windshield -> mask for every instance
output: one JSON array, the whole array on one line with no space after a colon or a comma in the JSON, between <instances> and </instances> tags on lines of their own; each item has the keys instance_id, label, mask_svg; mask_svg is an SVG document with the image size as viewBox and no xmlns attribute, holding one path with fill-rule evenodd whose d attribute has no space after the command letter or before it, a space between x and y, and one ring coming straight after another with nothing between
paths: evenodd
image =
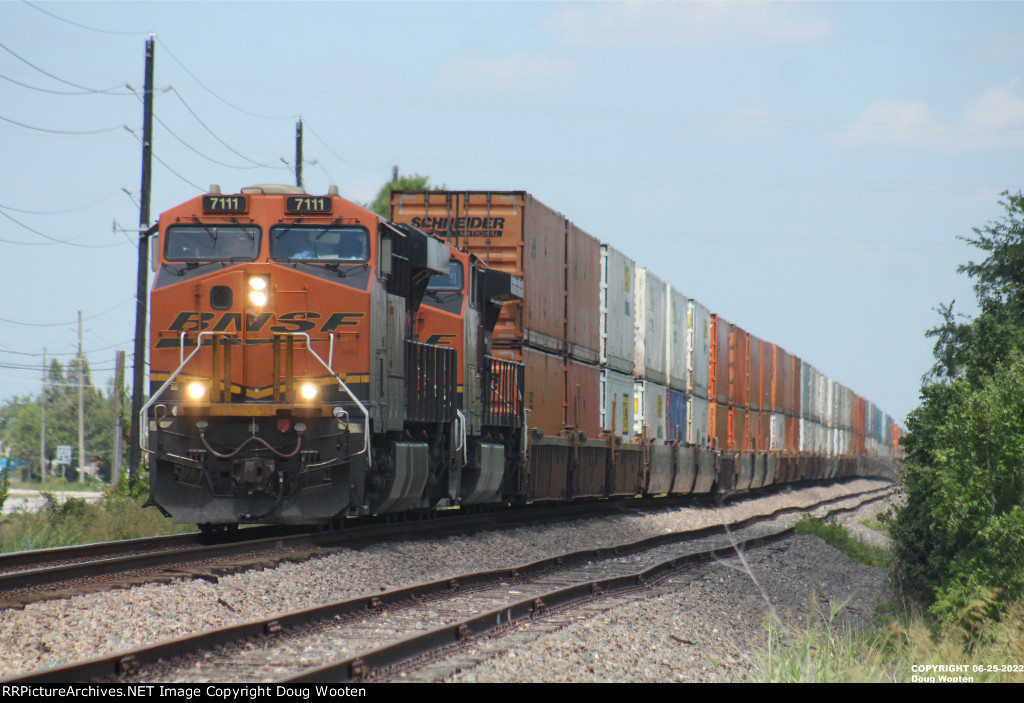
<instances>
[{"instance_id":1,"label":"windshield","mask_svg":"<svg viewBox=\"0 0 1024 703\"><path fill-rule=\"evenodd\" d=\"M361 263L369 260L369 233L364 227L343 226L279 225L271 228L271 258L307 261L338 262L348 262Z\"/></svg>"},{"instance_id":2,"label":"windshield","mask_svg":"<svg viewBox=\"0 0 1024 703\"><path fill-rule=\"evenodd\" d=\"M230 261L239 260L248 261L255 260L259 253L260 245L260 228L253 226L225 225L175 225L167 229L165 237L165 258L169 261L189 262L198 261Z\"/></svg>"},{"instance_id":3,"label":"windshield","mask_svg":"<svg viewBox=\"0 0 1024 703\"><path fill-rule=\"evenodd\" d=\"M461 291L463 286L463 269L461 263L452 259L449 263L449 270L447 275L434 274L431 277L427 287L427 292L436 291Z\"/></svg>"}]
</instances>

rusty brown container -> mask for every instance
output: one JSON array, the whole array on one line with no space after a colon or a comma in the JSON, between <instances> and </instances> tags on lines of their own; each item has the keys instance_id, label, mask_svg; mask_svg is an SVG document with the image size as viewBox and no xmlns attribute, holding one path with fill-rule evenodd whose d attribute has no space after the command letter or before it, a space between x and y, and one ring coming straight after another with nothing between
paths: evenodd
<instances>
[{"instance_id":1,"label":"rusty brown container","mask_svg":"<svg viewBox=\"0 0 1024 703\"><path fill-rule=\"evenodd\" d=\"M747 411L743 408L732 406L730 409L730 417L731 427L729 448L735 452L746 451Z\"/></svg>"},{"instance_id":2,"label":"rusty brown container","mask_svg":"<svg viewBox=\"0 0 1024 703\"><path fill-rule=\"evenodd\" d=\"M799 419L787 415L785 418L785 449L795 451L799 450Z\"/></svg>"},{"instance_id":3,"label":"rusty brown container","mask_svg":"<svg viewBox=\"0 0 1024 703\"><path fill-rule=\"evenodd\" d=\"M719 315L711 314L711 339L709 389L709 399L724 405L729 402L730 389L729 385L730 371L730 338L731 324Z\"/></svg>"},{"instance_id":4,"label":"rusty brown container","mask_svg":"<svg viewBox=\"0 0 1024 703\"><path fill-rule=\"evenodd\" d=\"M780 346L776 345L774 352L774 365L772 395L772 405L775 413L787 414L785 386L786 388L787 370L791 365L788 352Z\"/></svg>"},{"instance_id":5,"label":"rusty brown container","mask_svg":"<svg viewBox=\"0 0 1024 703\"><path fill-rule=\"evenodd\" d=\"M567 350L573 358L593 365L599 363L600 341L600 290L601 276L600 267L601 249L600 242L568 221L567 291L566 309L567 319Z\"/></svg>"},{"instance_id":6,"label":"rusty brown container","mask_svg":"<svg viewBox=\"0 0 1024 703\"><path fill-rule=\"evenodd\" d=\"M601 373L599 367L579 362L573 359L567 359L567 415L565 424L575 426L589 437L597 437L601 430Z\"/></svg>"},{"instance_id":7,"label":"rusty brown container","mask_svg":"<svg viewBox=\"0 0 1024 703\"><path fill-rule=\"evenodd\" d=\"M733 325L729 333L729 402L739 408L747 408L749 383L749 335L740 327Z\"/></svg>"},{"instance_id":8,"label":"rusty brown container","mask_svg":"<svg viewBox=\"0 0 1024 703\"><path fill-rule=\"evenodd\" d=\"M773 399L773 390L775 382L775 378L776 366L775 368L776 344L765 341L762 342L761 361L761 398L760 409L763 411L775 411Z\"/></svg>"},{"instance_id":9,"label":"rusty brown container","mask_svg":"<svg viewBox=\"0 0 1024 703\"><path fill-rule=\"evenodd\" d=\"M458 247L473 253L493 268L524 277L524 300L505 305L494 333L495 345L525 344L557 353L564 351L566 318L566 219L527 193L519 191L393 191L391 198L392 221L409 224L442 237ZM591 278L599 282L599 273Z\"/></svg>"},{"instance_id":10,"label":"rusty brown container","mask_svg":"<svg viewBox=\"0 0 1024 703\"><path fill-rule=\"evenodd\" d=\"M531 430L538 429L548 436L558 436L565 425L565 384L564 361L561 357L527 347L520 350L525 368L525 380L524 397L528 426Z\"/></svg>"},{"instance_id":11,"label":"rusty brown container","mask_svg":"<svg viewBox=\"0 0 1024 703\"><path fill-rule=\"evenodd\" d=\"M749 381L747 397L747 407L752 410L761 410L762 363L763 354L762 349L763 344L761 339L752 334L748 334L748 373Z\"/></svg>"},{"instance_id":12,"label":"rusty brown container","mask_svg":"<svg viewBox=\"0 0 1024 703\"><path fill-rule=\"evenodd\" d=\"M791 403L792 409L791 414L796 418L801 417L801 394L800 390L801 376L801 359L794 355L791 356L792 364L790 380L791 384L790 393L792 399ZM797 444L796 447L799 447L799 436L796 437Z\"/></svg>"},{"instance_id":13,"label":"rusty brown container","mask_svg":"<svg viewBox=\"0 0 1024 703\"><path fill-rule=\"evenodd\" d=\"M759 428L757 446L757 451L768 451L771 447L771 413L763 410L760 414L759 419Z\"/></svg>"},{"instance_id":14,"label":"rusty brown container","mask_svg":"<svg viewBox=\"0 0 1024 703\"><path fill-rule=\"evenodd\" d=\"M730 420L730 406L726 404L711 402L709 405L709 437L716 448L724 450L728 449L729 445L730 429L731 425Z\"/></svg>"}]
</instances>

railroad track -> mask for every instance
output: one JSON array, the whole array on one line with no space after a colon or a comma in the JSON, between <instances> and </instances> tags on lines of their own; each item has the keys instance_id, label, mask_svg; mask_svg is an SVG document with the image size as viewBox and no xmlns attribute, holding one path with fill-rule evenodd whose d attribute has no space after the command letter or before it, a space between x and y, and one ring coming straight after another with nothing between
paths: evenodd
<instances>
[{"instance_id":1,"label":"railroad track","mask_svg":"<svg viewBox=\"0 0 1024 703\"><path fill-rule=\"evenodd\" d=\"M356 519L343 529L308 532L300 528L276 526L253 527L213 534L193 533L0 554L0 608L21 607L30 603L149 583L198 578L216 583L219 577L247 570L269 568L285 562L298 562L322 555L336 549L356 547L396 537L407 537L415 526L416 536L435 537L471 529L508 527L687 505L693 505L693 497L596 502L502 510L484 513L433 512L429 518L397 522ZM746 497L756 497L764 492L749 492Z\"/></svg>"},{"instance_id":2,"label":"railroad track","mask_svg":"<svg viewBox=\"0 0 1024 703\"><path fill-rule=\"evenodd\" d=\"M224 628L84 662L33 673L10 681L56 682L116 677L123 681L264 681L274 679L297 682L360 681L395 673L397 665L429 680L434 652L461 648L482 635L524 619L537 619L612 593L641 589L673 571L734 552L723 526L663 535L605 549L575 552L512 568L475 573L353 599ZM812 509L861 496L866 499L851 509L889 494L886 488L824 501L800 508L786 508L728 526L731 531L748 530L783 514ZM739 538L774 541L791 534L791 528L764 535Z\"/></svg>"}]
</instances>

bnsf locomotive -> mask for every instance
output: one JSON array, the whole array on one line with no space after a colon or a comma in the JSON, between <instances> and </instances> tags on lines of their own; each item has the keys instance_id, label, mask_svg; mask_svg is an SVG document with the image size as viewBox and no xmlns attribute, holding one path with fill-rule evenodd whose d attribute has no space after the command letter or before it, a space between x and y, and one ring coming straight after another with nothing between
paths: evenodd
<instances>
[{"instance_id":1,"label":"bnsf locomotive","mask_svg":"<svg viewBox=\"0 0 1024 703\"><path fill-rule=\"evenodd\" d=\"M668 395L662 405L654 366L635 376L615 391L616 356L604 350L607 320L604 261L600 250L574 251L574 226L522 193L506 198L476 193L486 209L460 212L460 194L395 194L393 223L331 192L320 197L291 186L261 185L228 195L217 189L161 214L151 309L151 396L142 413L149 430L143 444L150 461L151 502L178 521L209 526L245 523L324 523L345 516L512 502L740 489L802 479L878 473L891 463L886 451L865 453L864 438L813 451L781 442L757 441L751 403L693 415L672 430ZM889 421L876 442L895 451L896 427ZM555 262L552 275L530 275L538 258ZM665 345L665 336L638 330L636 340ZM750 428L737 439L733 421L738 410ZM573 306L573 289L580 286L590 303ZM849 415L868 416L860 404Z\"/></svg>"}]
</instances>

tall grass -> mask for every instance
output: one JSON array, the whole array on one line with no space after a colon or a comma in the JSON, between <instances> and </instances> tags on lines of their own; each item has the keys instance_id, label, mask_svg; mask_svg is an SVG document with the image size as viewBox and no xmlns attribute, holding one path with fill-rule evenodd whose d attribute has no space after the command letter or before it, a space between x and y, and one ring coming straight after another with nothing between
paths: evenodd
<instances>
[{"instance_id":1,"label":"tall grass","mask_svg":"<svg viewBox=\"0 0 1024 703\"><path fill-rule=\"evenodd\" d=\"M0 518L0 552L18 551L193 531L194 526L174 524L153 508L142 508L143 497L126 495L109 489L99 503L90 503L80 498L69 497L63 504L53 493L43 493L47 504L38 512L15 512Z\"/></svg>"}]
</instances>

